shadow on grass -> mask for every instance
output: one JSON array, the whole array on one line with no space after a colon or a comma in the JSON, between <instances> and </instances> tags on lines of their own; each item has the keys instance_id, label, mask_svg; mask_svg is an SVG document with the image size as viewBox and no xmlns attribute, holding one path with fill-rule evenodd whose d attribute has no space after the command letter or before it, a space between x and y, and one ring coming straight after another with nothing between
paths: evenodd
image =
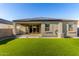
<instances>
[{"instance_id":1,"label":"shadow on grass","mask_svg":"<svg viewBox=\"0 0 79 59\"><path fill-rule=\"evenodd\" d=\"M0 41L0 45L5 44L15 39L16 38L10 38Z\"/></svg>"}]
</instances>

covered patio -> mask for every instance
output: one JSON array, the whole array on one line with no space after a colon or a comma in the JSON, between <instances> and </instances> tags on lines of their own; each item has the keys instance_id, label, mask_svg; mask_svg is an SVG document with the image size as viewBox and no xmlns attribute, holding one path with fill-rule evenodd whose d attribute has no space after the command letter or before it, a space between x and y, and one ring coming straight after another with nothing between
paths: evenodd
<instances>
[{"instance_id":1,"label":"covered patio","mask_svg":"<svg viewBox=\"0 0 79 59\"><path fill-rule=\"evenodd\" d=\"M37 35L41 33L41 23L16 23L15 26L15 31L17 32L14 32L18 35L28 35L26 34L31 35Z\"/></svg>"}]
</instances>

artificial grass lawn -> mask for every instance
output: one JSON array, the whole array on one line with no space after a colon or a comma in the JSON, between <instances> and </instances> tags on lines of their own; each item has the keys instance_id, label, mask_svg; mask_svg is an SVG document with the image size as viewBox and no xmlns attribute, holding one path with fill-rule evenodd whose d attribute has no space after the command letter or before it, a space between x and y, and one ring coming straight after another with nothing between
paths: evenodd
<instances>
[{"instance_id":1,"label":"artificial grass lawn","mask_svg":"<svg viewBox=\"0 0 79 59\"><path fill-rule=\"evenodd\" d=\"M79 56L79 39L67 38L48 38L50 39L46 38L23 38L19 39L9 39L2 41L0 41L0 55L11 56Z\"/></svg>"}]
</instances>

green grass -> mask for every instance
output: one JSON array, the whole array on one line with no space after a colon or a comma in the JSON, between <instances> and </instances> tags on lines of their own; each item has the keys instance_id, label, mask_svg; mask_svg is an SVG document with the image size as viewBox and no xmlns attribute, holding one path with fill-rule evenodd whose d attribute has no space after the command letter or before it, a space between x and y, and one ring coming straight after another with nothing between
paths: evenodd
<instances>
[{"instance_id":1,"label":"green grass","mask_svg":"<svg viewBox=\"0 0 79 59\"><path fill-rule=\"evenodd\" d=\"M55 38L51 39L50 37L50 39L46 38L27 38L29 39L25 38L20 38L22 39L10 39L2 41L0 41L0 55L3 56L3 55L6 56L79 56L79 39L67 38L63 39L65 38L59 39L60 38Z\"/></svg>"}]
</instances>

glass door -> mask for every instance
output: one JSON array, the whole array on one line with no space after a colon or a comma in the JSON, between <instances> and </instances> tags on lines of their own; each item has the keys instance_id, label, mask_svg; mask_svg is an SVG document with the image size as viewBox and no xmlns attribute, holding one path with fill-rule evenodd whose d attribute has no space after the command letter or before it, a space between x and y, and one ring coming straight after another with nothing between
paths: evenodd
<instances>
[{"instance_id":1,"label":"glass door","mask_svg":"<svg viewBox=\"0 0 79 59\"><path fill-rule=\"evenodd\" d=\"M29 32L35 34L39 33L40 31L40 30L38 25L30 25L29 28Z\"/></svg>"}]
</instances>

